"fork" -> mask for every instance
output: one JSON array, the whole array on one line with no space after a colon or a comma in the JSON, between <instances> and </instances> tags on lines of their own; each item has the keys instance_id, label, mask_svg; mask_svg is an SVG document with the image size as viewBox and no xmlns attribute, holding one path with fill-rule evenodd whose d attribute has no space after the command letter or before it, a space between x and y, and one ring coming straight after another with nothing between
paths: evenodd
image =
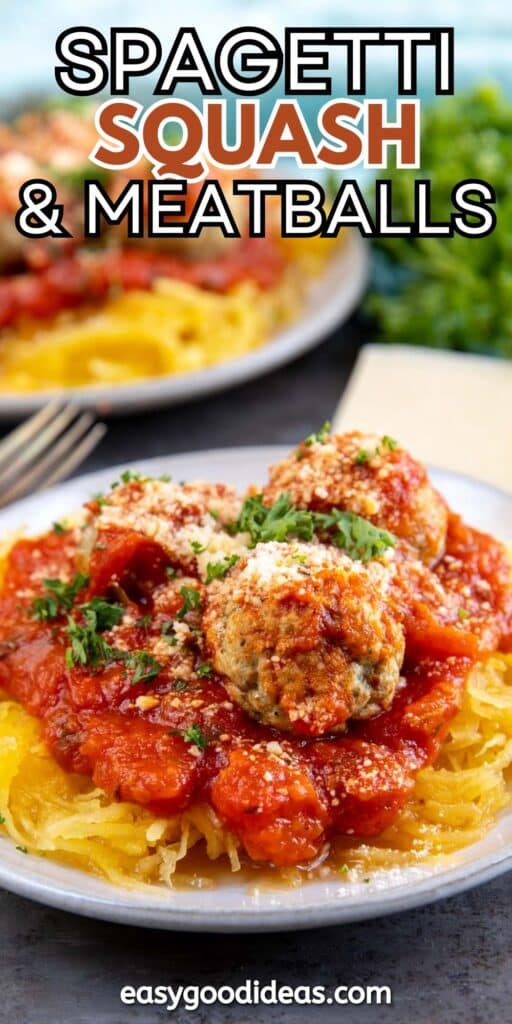
<instances>
[{"instance_id":1,"label":"fork","mask_svg":"<svg viewBox=\"0 0 512 1024\"><path fill-rule=\"evenodd\" d=\"M80 412L76 407L57 398L44 407L29 419L11 432L0 443L0 508L31 492L44 489L66 478L94 449L106 432L106 425L95 421L95 416L91 411Z\"/></svg>"}]
</instances>

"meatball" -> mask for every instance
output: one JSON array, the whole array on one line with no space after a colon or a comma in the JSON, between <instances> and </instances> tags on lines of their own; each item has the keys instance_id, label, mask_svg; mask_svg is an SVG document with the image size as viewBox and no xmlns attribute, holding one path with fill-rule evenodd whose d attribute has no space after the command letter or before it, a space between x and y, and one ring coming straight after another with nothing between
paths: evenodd
<instances>
[{"instance_id":1,"label":"meatball","mask_svg":"<svg viewBox=\"0 0 512 1024\"><path fill-rule=\"evenodd\" d=\"M206 575L208 561L225 558L245 548L240 538L231 538L223 527L236 519L240 508L240 500L233 489L226 485L199 481L180 485L167 480L149 479L135 479L126 485L114 488L103 501L94 522L95 531L93 540L97 540L101 531L114 528L131 529L149 538L161 546L172 563L191 575L202 577Z\"/></svg>"},{"instance_id":2,"label":"meatball","mask_svg":"<svg viewBox=\"0 0 512 1024\"><path fill-rule=\"evenodd\" d=\"M397 686L404 653L404 635L398 611L394 607L391 591L393 567L377 561L365 564L352 560L338 550L318 544L258 543L225 578L208 586L203 625L212 666L223 676L230 696L249 714L264 724L312 737L344 730L349 719L368 718L390 705Z\"/></svg>"},{"instance_id":3,"label":"meatball","mask_svg":"<svg viewBox=\"0 0 512 1024\"><path fill-rule=\"evenodd\" d=\"M447 506L430 482L425 468L391 438L354 432L329 436L324 439L303 442L296 451L270 470L269 481L263 491L266 503L270 504L283 492L287 492L295 505L320 511L329 511L334 507L353 512L390 531L411 544L425 564L431 564L444 554L447 528Z\"/></svg>"}]
</instances>

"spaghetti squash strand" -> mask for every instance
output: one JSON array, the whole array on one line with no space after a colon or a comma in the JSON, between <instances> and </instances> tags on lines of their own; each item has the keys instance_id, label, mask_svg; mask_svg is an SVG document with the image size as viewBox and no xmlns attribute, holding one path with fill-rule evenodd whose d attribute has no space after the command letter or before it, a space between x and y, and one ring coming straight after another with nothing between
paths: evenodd
<instances>
[{"instance_id":1,"label":"spaghetti squash strand","mask_svg":"<svg viewBox=\"0 0 512 1024\"><path fill-rule=\"evenodd\" d=\"M69 774L57 765L40 740L39 723L16 703L5 698L0 701L0 811L6 831L19 846L95 873L115 884L127 886L161 883L172 885L193 846L203 844L210 860L224 859L236 872L240 867L237 841L223 826L210 807L200 805L172 818L164 819L132 803L111 801L85 777ZM347 838L334 840L330 862L332 866L347 865L349 878L372 869L394 867L440 855L450 855L481 838L512 799L507 787L507 777L512 775L512 655L495 655L475 668L469 678L462 708L452 723L436 764L419 772L413 795L398 820L370 843L355 843ZM292 873L285 881L295 885L301 874Z\"/></svg>"}]
</instances>

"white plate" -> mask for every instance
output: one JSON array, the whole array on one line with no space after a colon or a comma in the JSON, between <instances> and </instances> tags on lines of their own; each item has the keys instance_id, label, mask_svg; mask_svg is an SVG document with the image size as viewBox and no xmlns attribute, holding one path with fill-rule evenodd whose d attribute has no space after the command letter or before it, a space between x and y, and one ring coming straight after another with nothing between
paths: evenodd
<instances>
[{"instance_id":1,"label":"white plate","mask_svg":"<svg viewBox=\"0 0 512 1024\"><path fill-rule=\"evenodd\" d=\"M98 409L102 416L145 410L159 406L176 404L205 394L219 391L270 371L296 357L319 343L337 326L344 322L357 305L366 285L368 273L368 246L356 230L347 232L344 243L330 260L323 275L311 284L299 319L282 330L260 347L239 358L230 360L199 371L146 379L115 387L108 386L67 389L65 395L81 406ZM0 391L0 419L20 418L38 409L56 393L49 390L18 394Z\"/></svg>"},{"instance_id":2,"label":"white plate","mask_svg":"<svg viewBox=\"0 0 512 1024\"><path fill-rule=\"evenodd\" d=\"M0 884L16 893L59 908L106 920L171 929L206 931L262 931L319 926L374 917L418 906L462 891L512 868L512 811L507 811L482 841L454 855L442 867L413 867L374 872L369 884L341 881L311 882L298 889L276 888L253 891L235 878L213 890L173 892L157 886L149 895L120 890L86 874L34 856L21 854L7 837L0 837ZM281 448L266 447L218 450L136 462L134 467L151 476L169 472L176 479L206 479L231 483L241 488L264 479L267 466L285 454ZM26 499L0 513L0 533L25 525L36 533L63 516L96 491L105 489L126 465L70 481L44 494ZM432 477L454 508L464 514L472 523L502 537L510 536L512 517L512 496L467 478L442 471L432 471Z\"/></svg>"}]
</instances>

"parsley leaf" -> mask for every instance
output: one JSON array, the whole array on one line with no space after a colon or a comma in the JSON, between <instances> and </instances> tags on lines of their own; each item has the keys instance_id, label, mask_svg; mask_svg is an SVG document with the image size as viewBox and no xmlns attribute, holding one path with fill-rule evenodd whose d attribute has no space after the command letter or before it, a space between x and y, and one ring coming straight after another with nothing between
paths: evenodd
<instances>
[{"instance_id":1,"label":"parsley leaf","mask_svg":"<svg viewBox=\"0 0 512 1024\"><path fill-rule=\"evenodd\" d=\"M63 535L67 532L68 528L65 524L61 522L56 521L52 523L52 528L53 532L57 535Z\"/></svg>"},{"instance_id":2,"label":"parsley leaf","mask_svg":"<svg viewBox=\"0 0 512 1024\"><path fill-rule=\"evenodd\" d=\"M77 665L90 665L94 667L103 666L114 660L118 660L124 657L124 652L120 651L107 643L101 634L119 623L124 613L124 608L120 604L110 603L98 596L79 607L84 619L81 623L68 616L67 633L71 644L66 650L66 664L70 669Z\"/></svg>"},{"instance_id":3,"label":"parsley leaf","mask_svg":"<svg viewBox=\"0 0 512 1024\"><path fill-rule=\"evenodd\" d=\"M183 619L189 611L199 612L201 607L201 598L200 593L197 589L185 586L180 589L180 595L183 599L183 604L177 614L178 619Z\"/></svg>"},{"instance_id":4,"label":"parsley leaf","mask_svg":"<svg viewBox=\"0 0 512 1024\"><path fill-rule=\"evenodd\" d=\"M199 725L197 724L193 724L184 731L180 733L185 741L198 747L199 749L204 750L207 745L207 741Z\"/></svg>"},{"instance_id":5,"label":"parsley leaf","mask_svg":"<svg viewBox=\"0 0 512 1024\"><path fill-rule=\"evenodd\" d=\"M105 640L102 633L118 624L124 613L123 607L118 604L112 604L99 597L95 597L89 602L80 606L84 622L78 622L69 616L67 629L70 645L66 650L66 663L69 669L77 665L83 666L104 667L112 661L124 661L127 668L135 671L130 683L146 682L160 674L162 667L150 653L143 650L125 651L117 649Z\"/></svg>"},{"instance_id":6,"label":"parsley leaf","mask_svg":"<svg viewBox=\"0 0 512 1024\"><path fill-rule=\"evenodd\" d=\"M79 606L80 610L84 613L85 622L88 627L96 631L101 632L112 628L119 623L124 614L124 609L122 605L115 603L111 603L100 597L94 597L92 600Z\"/></svg>"},{"instance_id":7,"label":"parsley leaf","mask_svg":"<svg viewBox=\"0 0 512 1024\"><path fill-rule=\"evenodd\" d=\"M239 518L230 528L230 532L249 532L253 544L272 541L285 542L291 535L307 541L312 540L316 531L325 532L335 531L332 538L334 544L344 550L350 557L364 561L380 556L387 547L395 546L397 540L391 533L375 526L367 520L353 513L333 508L330 513L317 513L297 508L293 506L287 493L282 493L271 507L264 506L262 494L248 498L244 503Z\"/></svg>"},{"instance_id":8,"label":"parsley leaf","mask_svg":"<svg viewBox=\"0 0 512 1024\"><path fill-rule=\"evenodd\" d=\"M124 657L124 653L108 644L100 633L91 625L81 625L69 616L68 621L67 633L71 643L66 650L66 664L69 669L77 665L84 666L89 665L93 667L103 667L110 662Z\"/></svg>"},{"instance_id":9,"label":"parsley leaf","mask_svg":"<svg viewBox=\"0 0 512 1024\"><path fill-rule=\"evenodd\" d=\"M223 561L213 562L208 562L207 565L206 584L210 583L215 579L224 577L233 566L240 560L238 555L234 554L233 555L224 557Z\"/></svg>"},{"instance_id":10,"label":"parsley leaf","mask_svg":"<svg viewBox=\"0 0 512 1024\"><path fill-rule=\"evenodd\" d=\"M210 678L213 673L212 665L208 662L202 662L196 669L196 675L201 678L205 677Z\"/></svg>"},{"instance_id":11,"label":"parsley leaf","mask_svg":"<svg viewBox=\"0 0 512 1024\"><path fill-rule=\"evenodd\" d=\"M314 513L315 526L321 530L330 531L334 529L333 542L336 546L342 549L353 559L359 559L364 562L379 556L388 548L396 546L396 539L393 534L377 527L367 520L353 513L333 508L330 514Z\"/></svg>"},{"instance_id":12,"label":"parsley leaf","mask_svg":"<svg viewBox=\"0 0 512 1024\"><path fill-rule=\"evenodd\" d=\"M366 463L371 459L371 454L368 450L364 449L360 449L357 453L355 457L354 461L356 465L361 465Z\"/></svg>"},{"instance_id":13,"label":"parsley leaf","mask_svg":"<svg viewBox=\"0 0 512 1024\"><path fill-rule=\"evenodd\" d=\"M314 525L312 514L308 511L295 508L291 503L288 493L283 492L270 507L265 505L262 493L248 498L244 502L239 516L235 523L230 525L229 533L249 532L253 546L259 542L277 541L282 542L286 540L290 534L307 541L313 539Z\"/></svg>"},{"instance_id":14,"label":"parsley leaf","mask_svg":"<svg viewBox=\"0 0 512 1024\"><path fill-rule=\"evenodd\" d=\"M46 595L35 597L30 605L30 615L42 621L46 621L57 618L62 612L71 610L77 594L89 583L89 576L78 572L70 584L58 579L43 579Z\"/></svg>"},{"instance_id":15,"label":"parsley leaf","mask_svg":"<svg viewBox=\"0 0 512 1024\"><path fill-rule=\"evenodd\" d=\"M398 442L393 438L388 435L384 435L381 439L380 444L372 451L365 449L360 449L357 453L354 459L354 465L360 465L366 463L375 457L381 455L381 449L384 448L391 452L395 451L398 446Z\"/></svg>"},{"instance_id":16,"label":"parsley leaf","mask_svg":"<svg viewBox=\"0 0 512 1024\"><path fill-rule=\"evenodd\" d=\"M0 815L0 825L3 825L5 822L5 818L1 813Z\"/></svg>"},{"instance_id":17,"label":"parsley leaf","mask_svg":"<svg viewBox=\"0 0 512 1024\"><path fill-rule=\"evenodd\" d=\"M205 546L198 541L192 541L191 543L191 547L193 551L195 554L199 554L205 551Z\"/></svg>"},{"instance_id":18,"label":"parsley leaf","mask_svg":"<svg viewBox=\"0 0 512 1024\"><path fill-rule=\"evenodd\" d=\"M112 481L110 486L111 490L115 490L122 484L127 484L138 481L144 483L152 479L151 477L144 477L140 472L126 468L120 475L120 479ZM93 493L93 498L97 503L100 508L108 503L108 497L101 492ZM171 479L163 476L158 479L164 480Z\"/></svg>"},{"instance_id":19,"label":"parsley leaf","mask_svg":"<svg viewBox=\"0 0 512 1024\"><path fill-rule=\"evenodd\" d=\"M134 674L131 680L132 685L143 682L145 683L158 676L163 667L154 657L151 653L143 650L136 650L131 652L126 659L127 668L134 669Z\"/></svg>"},{"instance_id":20,"label":"parsley leaf","mask_svg":"<svg viewBox=\"0 0 512 1024\"><path fill-rule=\"evenodd\" d=\"M120 474L120 481L125 484L142 480L142 476L139 472L129 469L127 469Z\"/></svg>"},{"instance_id":21,"label":"parsley leaf","mask_svg":"<svg viewBox=\"0 0 512 1024\"><path fill-rule=\"evenodd\" d=\"M315 443L325 443L327 437L329 433L331 425L330 421L326 421L320 429L319 431L312 433L305 438L304 443L307 446L311 446Z\"/></svg>"}]
</instances>

